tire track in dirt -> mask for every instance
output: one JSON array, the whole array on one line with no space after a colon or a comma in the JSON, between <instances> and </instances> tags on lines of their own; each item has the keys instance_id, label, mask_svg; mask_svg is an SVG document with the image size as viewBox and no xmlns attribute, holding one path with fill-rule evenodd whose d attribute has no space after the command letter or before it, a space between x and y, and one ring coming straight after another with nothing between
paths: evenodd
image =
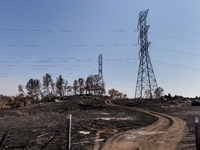
<instances>
[{"instance_id":1,"label":"tire track in dirt","mask_svg":"<svg viewBox=\"0 0 200 150\"><path fill-rule=\"evenodd\" d=\"M102 149L103 150L173 150L178 149L177 145L183 137L187 134L189 130L187 126L185 121L176 117L152 111L146 110L139 108L134 108L123 106L118 105L111 103L111 100L106 100L105 102L106 104L111 106L122 107L134 110L152 115L158 118L158 120L152 124L148 126L139 129L135 129L120 133L113 136L107 140ZM96 150L98 146L96 144L95 148Z\"/></svg>"}]
</instances>

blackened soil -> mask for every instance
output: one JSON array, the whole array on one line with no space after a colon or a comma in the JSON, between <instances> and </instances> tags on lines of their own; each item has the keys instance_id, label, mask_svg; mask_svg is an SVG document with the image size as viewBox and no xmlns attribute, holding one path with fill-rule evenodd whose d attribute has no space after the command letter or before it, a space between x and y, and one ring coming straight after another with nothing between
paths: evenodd
<instances>
[{"instance_id":1,"label":"blackened soil","mask_svg":"<svg viewBox=\"0 0 200 150\"><path fill-rule=\"evenodd\" d=\"M157 118L146 114L125 108L121 107L107 106L105 103L106 97L78 97L71 100L58 102L44 103L36 104L16 109L6 110L0 110L0 140L6 131L8 132L2 146L3 149L14 149L18 150L25 149L39 149L45 145L67 122L67 115L72 114L72 128L71 150L88 150L92 149L95 145L95 141L99 141L100 147L103 145L108 138L116 134L121 132L146 126L151 124L157 120ZM53 140L43 149L66 149L67 137L67 133L66 128ZM128 105L132 107L131 105L135 106L140 107L138 103L131 104L129 101L115 100L116 104Z\"/></svg>"},{"instance_id":2,"label":"blackened soil","mask_svg":"<svg viewBox=\"0 0 200 150\"><path fill-rule=\"evenodd\" d=\"M180 118L186 121L189 128L189 132L186 137L184 137L178 145L177 149L182 150L196 150L194 122L194 118L196 117L200 118L200 106L192 106L192 101L193 103L194 99L189 99L185 98L179 99L181 98L177 99L164 101L156 100L142 100L144 101L127 99L125 100L114 100L111 102L120 105L132 107L137 107L145 109L163 113Z\"/></svg>"}]
</instances>

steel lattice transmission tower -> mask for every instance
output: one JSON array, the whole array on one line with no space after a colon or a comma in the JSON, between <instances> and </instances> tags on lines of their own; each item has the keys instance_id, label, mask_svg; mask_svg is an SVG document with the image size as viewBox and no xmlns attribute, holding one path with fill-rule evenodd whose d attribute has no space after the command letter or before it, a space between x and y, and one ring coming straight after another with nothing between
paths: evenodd
<instances>
[{"instance_id":1,"label":"steel lattice transmission tower","mask_svg":"<svg viewBox=\"0 0 200 150\"><path fill-rule=\"evenodd\" d=\"M102 54L99 54L98 63L98 74L101 80L102 82L103 80L102 67Z\"/></svg>"},{"instance_id":2,"label":"steel lattice transmission tower","mask_svg":"<svg viewBox=\"0 0 200 150\"><path fill-rule=\"evenodd\" d=\"M150 42L148 42L148 38L147 33L150 26L151 25L147 25L147 20L146 20L149 9L142 11L139 14L138 26L139 30L139 36L140 50L139 54L140 60L138 72L136 87L135 94L135 98L153 98L154 93L157 88L158 88L152 65L151 62L148 51L148 48L150 44Z\"/></svg>"}]
</instances>

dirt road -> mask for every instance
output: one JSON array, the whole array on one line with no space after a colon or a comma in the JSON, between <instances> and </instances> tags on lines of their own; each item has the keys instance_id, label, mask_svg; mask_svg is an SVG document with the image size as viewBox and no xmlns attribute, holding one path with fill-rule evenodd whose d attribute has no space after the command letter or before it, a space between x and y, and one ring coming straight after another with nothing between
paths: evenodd
<instances>
[{"instance_id":1,"label":"dirt road","mask_svg":"<svg viewBox=\"0 0 200 150\"><path fill-rule=\"evenodd\" d=\"M106 104L111 106L122 107L135 110L149 114L159 118L158 121L157 121L149 126L135 130L135 129L120 133L115 135L109 139L107 141L103 147L102 150L173 150L178 149L177 146L178 142L187 134L189 130L187 126L185 121L181 119L168 115L139 108L135 108L117 105L110 102L112 101L107 99ZM97 145L96 144L95 149L97 149Z\"/></svg>"}]
</instances>

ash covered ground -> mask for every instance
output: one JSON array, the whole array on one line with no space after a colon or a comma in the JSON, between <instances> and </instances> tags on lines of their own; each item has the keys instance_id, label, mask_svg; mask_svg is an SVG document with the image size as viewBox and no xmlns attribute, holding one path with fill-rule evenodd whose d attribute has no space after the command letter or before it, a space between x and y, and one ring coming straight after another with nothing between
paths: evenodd
<instances>
[{"instance_id":1,"label":"ash covered ground","mask_svg":"<svg viewBox=\"0 0 200 150\"><path fill-rule=\"evenodd\" d=\"M196 150L195 132L194 125L194 118L196 117L200 118L200 101L199 99L191 98L173 98L175 99L165 100L143 100L142 102L138 100L113 100L112 102L116 104L131 107L137 107L142 108L148 110L159 112L173 116L177 117L186 121L189 128L189 132L181 141L178 145L177 148L179 150Z\"/></svg>"},{"instance_id":2,"label":"ash covered ground","mask_svg":"<svg viewBox=\"0 0 200 150\"><path fill-rule=\"evenodd\" d=\"M94 148L96 142L99 142L101 148L108 138L118 133L132 129L135 129L149 125L159 119L150 115L125 108L121 107L109 106L105 104L105 100L109 98L107 97L77 96L70 100L61 101L57 102L41 103L15 109L5 110L0 110L0 139L7 130L8 132L2 146L3 149L39 149L47 143L67 122L67 115L72 113L72 130L71 149L76 150L80 149L85 150L89 150ZM167 101L161 101L145 100L141 103L138 101L127 99L125 100L113 100L112 102L116 104L132 107L138 107L168 114L186 120L189 128L189 133L179 144L179 149L195 149L194 122L194 117L198 117L200 114L200 106L190 106L193 100L187 99L179 99ZM51 142L44 149L66 149L67 137L67 131L65 129Z\"/></svg>"}]
</instances>

